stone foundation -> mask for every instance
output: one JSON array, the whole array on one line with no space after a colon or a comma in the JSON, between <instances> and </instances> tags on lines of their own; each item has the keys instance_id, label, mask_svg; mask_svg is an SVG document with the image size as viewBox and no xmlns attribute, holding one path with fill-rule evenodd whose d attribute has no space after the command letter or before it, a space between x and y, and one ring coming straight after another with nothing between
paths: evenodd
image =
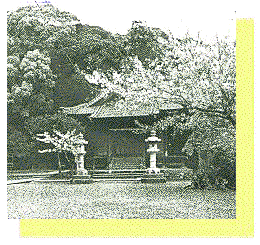
<instances>
[{"instance_id":1,"label":"stone foundation","mask_svg":"<svg viewBox=\"0 0 260 245\"><path fill-rule=\"evenodd\" d=\"M141 183L166 183L166 179L164 175L165 174L159 173L161 174L144 174L141 179Z\"/></svg>"},{"instance_id":2,"label":"stone foundation","mask_svg":"<svg viewBox=\"0 0 260 245\"><path fill-rule=\"evenodd\" d=\"M73 177L71 183L74 184L88 184L93 183L93 180L92 180L90 175L73 175Z\"/></svg>"}]
</instances>

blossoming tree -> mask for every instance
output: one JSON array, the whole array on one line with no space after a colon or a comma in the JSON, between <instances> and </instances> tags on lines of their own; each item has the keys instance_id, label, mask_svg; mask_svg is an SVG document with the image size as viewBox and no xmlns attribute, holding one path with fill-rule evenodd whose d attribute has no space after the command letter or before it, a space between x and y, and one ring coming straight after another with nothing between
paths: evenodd
<instances>
[{"instance_id":1,"label":"blossoming tree","mask_svg":"<svg viewBox=\"0 0 260 245\"><path fill-rule=\"evenodd\" d=\"M84 144L88 144L88 141L85 141L82 134L81 133L76 135L74 129L71 133L69 130L66 134L64 134L56 130L54 130L54 135L50 135L47 131L43 134L37 134L37 140L48 144L52 144L54 147L50 149L41 150L38 152L42 153L51 152L56 152L58 157L59 171L60 172L61 172L61 168L60 157L61 152L65 152L65 154L68 161L68 159L66 153L66 152L70 152L74 155L75 159L75 161L77 164L77 169L78 171L81 166L79 166L82 161L82 159L79 159L82 153L84 157ZM85 164L84 163L84 159L83 160L83 164ZM83 165L83 170L85 166Z\"/></svg>"}]
</instances>

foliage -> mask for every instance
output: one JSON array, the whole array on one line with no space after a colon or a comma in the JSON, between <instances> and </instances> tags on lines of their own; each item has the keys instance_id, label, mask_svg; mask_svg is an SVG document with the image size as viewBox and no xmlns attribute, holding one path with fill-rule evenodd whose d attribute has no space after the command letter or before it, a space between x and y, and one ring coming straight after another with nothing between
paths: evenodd
<instances>
[{"instance_id":1,"label":"foliage","mask_svg":"<svg viewBox=\"0 0 260 245\"><path fill-rule=\"evenodd\" d=\"M95 26L82 26L78 28L77 35L78 44L81 48L78 52L74 53L79 55L82 59L84 63L84 67L81 67L88 72L93 72L93 70L100 69L105 72L105 71L110 69L114 69L118 70L119 68L120 62L123 57L125 57L126 53L120 39L116 38L110 33L104 30L103 28Z\"/></svg>"},{"instance_id":2,"label":"foliage","mask_svg":"<svg viewBox=\"0 0 260 245\"><path fill-rule=\"evenodd\" d=\"M54 80L55 78L49 66L50 64L50 60L48 57L37 50L32 51L28 51L24 58L20 61L17 56L8 56L8 87L9 91L7 96L8 110L8 115L12 121L12 115L17 114L23 117L27 117L31 115L39 115L49 113L53 110L53 88L55 84Z\"/></svg>"},{"instance_id":3,"label":"foliage","mask_svg":"<svg viewBox=\"0 0 260 245\"><path fill-rule=\"evenodd\" d=\"M176 97L183 106L188 109L194 109L205 112L211 115L215 115L227 119L235 127L235 79L236 75L235 68L235 46L234 42L227 40L217 41L211 44L206 44L199 40L195 40L188 37L186 39L180 40L173 39L170 44L175 47L167 53L164 62L173 68L164 71L170 79L175 81L176 87L172 88L166 84L165 88L162 88L164 92Z\"/></svg>"},{"instance_id":4,"label":"foliage","mask_svg":"<svg viewBox=\"0 0 260 245\"><path fill-rule=\"evenodd\" d=\"M159 36L167 39L167 35L158 29L152 28L141 22L134 21L132 26L127 35L112 34L97 26L82 25L76 17L69 13L61 11L51 5L47 4L40 7L34 6L29 6L21 8L16 11L8 12L7 20L8 28L8 55L17 57L21 60L28 55L28 51L36 53L36 49L50 59L47 63L53 74L57 76L56 83L55 100L56 106L72 106L83 102L83 97L91 98L92 94L87 92L92 90L91 86L78 75L75 71L75 66L82 72L87 74L99 69L103 74L109 74L111 69L119 73L124 73L125 69L122 65L126 59L137 56L144 64L146 60L153 60L162 55L160 44L157 40ZM26 81L31 80L40 85L36 78L42 78L46 75L45 85L54 80L45 73L41 74L23 71L22 76L26 76ZM10 64L8 69L10 89L19 73L19 69L12 64ZM23 70L29 65L33 68L33 61L26 65L26 60L21 62ZM79 95L75 90L80 90L85 91ZM45 62L41 61L44 65L48 65Z\"/></svg>"},{"instance_id":5,"label":"foliage","mask_svg":"<svg viewBox=\"0 0 260 245\"><path fill-rule=\"evenodd\" d=\"M171 131L173 135L177 133L182 133L189 136L183 151L190 156L198 154L199 158L199 162L196 168L198 178L207 181L202 186L208 186L208 176L212 174L212 167L215 173L220 169L224 170L231 169L229 177L234 179L230 181L234 185L235 148L236 102L235 79L236 75L235 70L235 44L227 40L221 41L217 41L211 45L203 43L204 42L187 37L182 40L173 38L168 40L165 50L165 56L160 60L154 60L146 69L138 57L125 59L122 65L122 73L113 72L111 78L100 72L94 72L92 76L87 76L89 83L94 83L100 86L105 93L116 92L125 99L117 102L117 104L128 102L127 106L134 107L137 102L156 104L173 102L179 104L183 107L181 114L167 117L160 120L151 126L138 124L146 132L152 128L157 129L157 131ZM224 174L216 174L215 179L220 175L224 182ZM224 164L220 159L224 160L225 166L220 166Z\"/></svg>"},{"instance_id":6,"label":"foliage","mask_svg":"<svg viewBox=\"0 0 260 245\"><path fill-rule=\"evenodd\" d=\"M79 122L75 119L62 113L56 113L58 114L40 116L28 118L25 122L25 128L31 137L33 137L37 134L47 132L52 132L56 130L62 133L66 133L68 131L72 131L76 128L76 133L82 132L84 135L85 131L85 127Z\"/></svg>"},{"instance_id":7,"label":"foliage","mask_svg":"<svg viewBox=\"0 0 260 245\"><path fill-rule=\"evenodd\" d=\"M84 144L88 144L88 142L83 139L83 135L81 133L77 135L75 133L76 129L71 132L69 130L66 134L62 134L61 132L54 130L52 135L50 135L47 131L43 134L37 134L38 138L36 138L37 140L48 144L53 144L54 148L39 151L40 153L49 152L57 152L61 153L62 151L66 151L70 152L74 155L77 155L80 151L80 147Z\"/></svg>"},{"instance_id":8,"label":"foliage","mask_svg":"<svg viewBox=\"0 0 260 245\"><path fill-rule=\"evenodd\" d=\"M14 162L14 158L19 158L29 156L34 146L34 144L21 132L15 129L11 129L13 130L8 130L7 135L7 158L8 162Z\"/></svg>"},{"instance_id":9,"label":"foliage","mask_svg":"<svg viewBox=\"0 0 260 245\"><path fill-rule=\"evenodd\" d=\"M134 21L133 20L131 29L128 32L126 36L127 38L126 46L125 48L130 56L134 57L137 56L138 58L142 63L145 67L149 65L150 62L156 59L160 59L163 55L158 38L161 37L167 39L167 35L159 29L148 27L146 23L141 21Z\"/></svg>"},{"instance_id":10,"label":"foliage","mask_svg":"<svg viewBox=\"0 0 260 245\"><path fill-rule=\"evenodd\" d=\"M81 151L81 147L85 144L88 144L88 142L84 140L83 136L81 133L77 135L75 133L76 129L71 132L69 130L66 134L62 134L62 133L56 130L54 130L52 135L50 135L47 131L43 134L37 134L36 140L49 144L53 144L53 148L48 149L44 150L39 150L39 153L53 152L57 152L58 156L58 163L60 172L61 174L61 164L59 155L61 152L65 152L65 156L69 162L66 152L69 152L73 154L76 159L78 153Z\"/></svg>"},{"instance_id":11,"label":"foliage","mask_svg":"<svg viewBox=\"0 0 260 245\"><path fill-rule=\"evenodd\" d=\"M10 90L12 87L13 86L17 84L17 81L19 81L20 77L21 76L19 67L20 63L20 60L18 56L8 56L7 59L7 88Z\"/></svg>"},{"instance_id":12,"label":"foliage","mask_svg":"<svg viewBox=\"0 0 260 245\"><path fill-rule=\"evenodd\" d=\"M89 100L93 98L96 94L97 93L97 89L86 81L85 77L86 73L82 70L81 71L77 65L75 65L73 71L70 76L62 76L57 79L54 91L54 98L56 106L57 107L68 107L73 106L84 103Z\"/></svg>"},{"instance_id":13,"label":"foliage","mask_svg":"<svg viewBox=\"0 0 260 245\"><path fill-rule=\"evenodd\" d=\"M130 57L122 61L122 73L114 71L110 77L99 71L95 71L92 76L86 77L90 83L99 84L103 90L119 93L125 100L132 101L140 101L153 103L174 102L182 105L187 111L195 109L213 115L227 119L235 126L235 56L233 44L217 42L213 45L204 44L191 38L187 38L183 40L178 40L171 38L167 45L168 50L162 60L156 60L149 65L149 68L145 68L140 60L136 57L134 58Z\"/></svg>"},{"instance_id":14,"label":"foliage","mask_svg":"<svg viewBox=\"0 0 260 245\"><path fill-rule=\"evenodd\" d=\"M54 81L55 77L52 73L50 66L51 61L49 57L47 57L38 50L37 49L33 51L28 51L24 58L22 60L20 64L20 69L22 73L23 77L27 82L32 84L35 92L41 92L45 94L50 94L46 91L48 88L52 88L56 85Z\"/></svg>"},{"instance_id":15,"label":"foliage","mask_svg":"<svg viewBox=\"0 0 260 245\"><path fill-rule=\"evenodd\" d=\"M15 11L9 11L7 17L7 26L8 42L7 51L8 55L20 54L19 55L21 59L28 51L32 51L36 49L43 51L47 45L44 45L47 41L57 30L62 29L66 29L67 26L75 24L79 22L75 16L67 12L62 12L56 8L51 5L47 4L40 7L38 6L26 6L19 9Z\"/></svg>"},{"instance_id":16,"label":"foliage","mask_svg":"<svg viewBox=\"0 0 260 245\"><path fill-rule=\"evenodd\" d=\"M7 94L8 112L8 114L9 118L13 116L11 115L18 114L22 116L28 116L29 114L29 110L28 105L32 91L32 85L24 81L25 82L22 82L21 86L18 86L16 85L12 87L10 93Z\"/></svg>"},{"instance_id":17,"label":"foliage","mask_svg":"<svg viewBox=\"0 0 260 245\"><path fill-rule=\"evenodd\" d=\"M230 186L235 187L236 179L235 173L236 159L236 142L235 135L236 137L235 129L222 119L215 117L208 117L205 113L197 112L189 118L185 126L187 131L188 128L192 131L183 149L189 156L197 154L198 156L198 160L195 168L194 169L196 178L193 179L195 183L194 185L203 188L220 185L220 183Z\"/></svg>"},{"instance_id":18,"label":"foliage","mask_svg":"<svg viewBox=\"0 0 260 245\"><path fill-rule=\"evenodd\" d=\"M139 102L148 103L152 103L155 101L158 94L158 90L155 85L157 76L149 70L145 69L140 60L136 57L128 57L122 64L122 72L113 71L110 76L105 74L100 71L94 71L92 75L86 75L86 78L90 84L94 84L100 86L101 91L106 94L111 93L116 93L124 99L117 102L118 105L127 101L129 107L135 107L135 104Z\"/></svg>"},{"instance_id":19,"label":"foliage","mask_svg":"<svg viewBox=\"0 0 260 245\"><path fill-rule=\"evenodd\" d=\"M68 147L65 149L64 145L59 146L62 136L68 132L72 132L62 138L67 137L74 141L74 135L81 133L85 134L85 127L80 124L77 120L62 113L56 113L58 114L40 116L27 118L25 122L25 129L28 135L30 136L31 140L35 145L34 149L31 151L35 154L38 154L39 149L41 149L42 145L36 141L35 135L44 134L49 131L52 138L52 143L56 144L57 143L56 147L57 153L65 152L65 157L66 157L67 161L71 164L69 155L66 154L66 152L73 153L71 147L70 151ZM59 168L61 170L60 156L58 156ZM53 135L57 135L57 138L53 137Z\"/></svg>"},{"instance_id":20,"label":"foliage","mask_svg":"<svg viewBox=\"0 0 260 245\"><path fill-rule=\"evenodd\" d=\"M21 86L22 81L29 81L33 84L34 90L40 89L42 94L46 97L46 93L54 92L42 87L45 85L54 85L53 81L57 80L56 92L59 94L54 98L58 101L53 101L56 106L67 106L68 97L72 97L68 106L75 105L83 102L83 96L89 97L90 95L87 90L90 89L89 85L75 71L75 65L79 67L80 71L84 70L88 72L94 69L108 69L112 66L116 67L117 59L120 59L122 49L112 34L99 27L83 26L75 16L67 12L63 12L51 5L46 4L41 6L29 6L21 8L16 11L8 12L7 19L8 33L8 88L10 89L15 85ZM79 96L75 90L83 90L84 92ZM35 67L35 57L38 52L37 63L38 67ZM19 59L15 62L9 62L11 60ZM55 80L53 75L58 76ZM34 111L39 109L37 106ZM71 84L70 80L74 81Z\"/></svg>"}]
</instances>

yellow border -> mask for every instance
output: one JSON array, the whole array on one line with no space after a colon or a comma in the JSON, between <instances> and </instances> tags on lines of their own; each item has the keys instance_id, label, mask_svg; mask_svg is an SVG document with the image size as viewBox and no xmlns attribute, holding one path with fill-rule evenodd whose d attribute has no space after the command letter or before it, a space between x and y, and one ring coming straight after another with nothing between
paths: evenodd
<instances>
[{"instance_id":1,"label":"yellow border","mask_svg":"<svg viewBox=\"0 0 260 245\"><path fill-rule=\"evenodd\" d=\"M130 220L51 220L42 220L38 219L32 220L20 220L20 236L23 237L253 237L254 233L254 168L253 164L254 160L254 116L253 112L254 104L254 19L238 19L236 24L237 32L236 40L237 44L236 54L237 60L236 64L237 68L237 169L237 218L234 220L140 220L136 219Z\"/></svg>"}]
</instances>

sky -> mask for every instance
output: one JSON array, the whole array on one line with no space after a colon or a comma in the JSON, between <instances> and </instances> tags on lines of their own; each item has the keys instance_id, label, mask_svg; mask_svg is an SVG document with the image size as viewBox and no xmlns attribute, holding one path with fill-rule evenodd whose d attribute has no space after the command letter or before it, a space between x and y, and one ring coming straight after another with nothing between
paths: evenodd
<instances>
[{"instance_id":1,"label":"sky","mask_svg":"<svg viewBox=\"0 0 260 245\"><path fill-rule=\"evenodd\" d=\"M195 0L191 1L185 0L149 0L96 0L75 0L71 1L65 0L48 0L55 6L61 10L70 12L78 17L83 24L95 25L99 26L110 32L115 33L125 34L130 27L133 20L144 20L149 26L158 27L164 30L170 30L174 36L183 37L188 31L191 36L197 37L199 32L200 38L210 40L218 35L221 38L228 36L235 39L235 19L241 17L251 17L253 7L250 3L256 1L247 0L248 5L244 5L242 1L234 0ZM18 7L30 4L35 4L35 0L9 0L6 4L7 10L16 10ZM38 3L44 1L38 0Z\"/></svg>"}]
</instances>

